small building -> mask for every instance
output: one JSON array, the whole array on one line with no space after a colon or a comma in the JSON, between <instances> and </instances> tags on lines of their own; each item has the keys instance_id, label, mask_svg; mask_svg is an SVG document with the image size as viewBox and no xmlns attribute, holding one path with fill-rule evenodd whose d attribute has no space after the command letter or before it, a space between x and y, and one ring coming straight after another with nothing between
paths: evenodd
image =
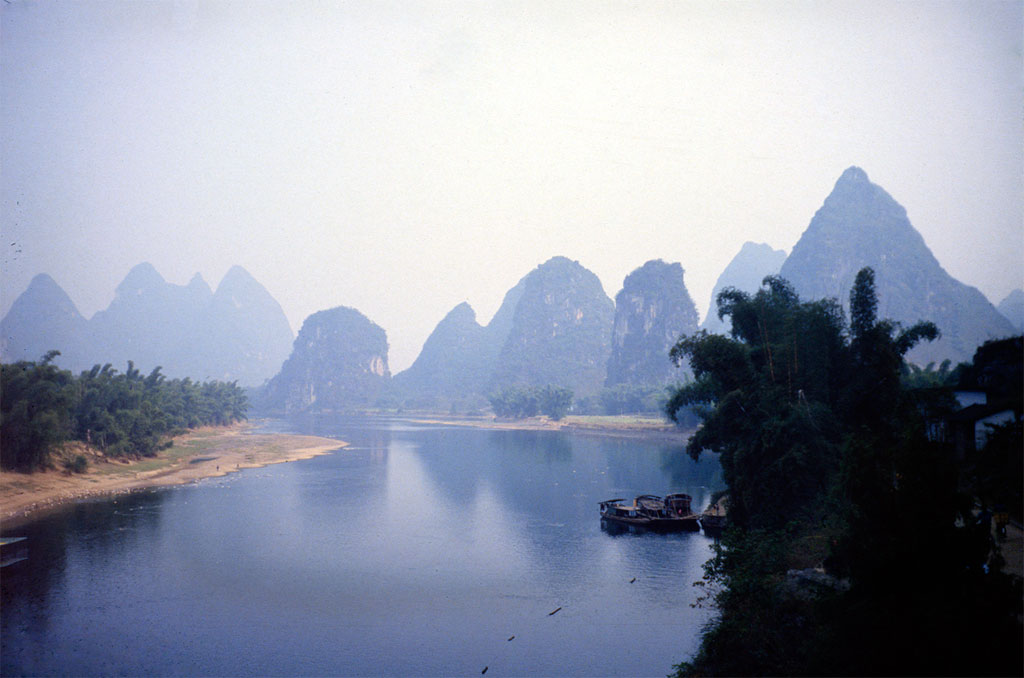
<instances>
[{"instance_id":1,"label":"small building","mask_svg":"<svg viewBox=\"0 0 1024 678\"><path fill-rule=\"evenodd\" d=\"M957 460L963 460L984 447L988 440L992 426L1004 425L1020 419L1021 412L1008 403L972 404L953 413L948 421Z\"/></svg>"},{"instance_id":2,"label":"small building","mask_svg":"<svg viewBox=\"0 0 1024 678\"><path fill-rule=\"evenodd\" d=\"M1005 425L1021 419L1024 399L1024 337L1018 336L1000 340L988 341L976 350L971 364L962 366L959 386L954 392L958 407L948 419L947 440L953 444L956 458L963 460L984 447L988 441L993 426Z\"/></svg>"}]
</instances>

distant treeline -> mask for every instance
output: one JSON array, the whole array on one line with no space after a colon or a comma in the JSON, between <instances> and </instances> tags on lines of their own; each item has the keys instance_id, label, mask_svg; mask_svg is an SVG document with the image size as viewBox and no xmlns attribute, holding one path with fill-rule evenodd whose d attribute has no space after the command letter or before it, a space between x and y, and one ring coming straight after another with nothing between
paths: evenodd
<instances>
[{"instance_id":1,"label":"distant treeline","mask_svg":"<svg viewBox=\"0 0 1024 678\"><path fill-rule=\"evenodd\" d=\"M207 425L226 425L245 419L248 402L243 390L233 383L215 381L196 383L187 378L167 380L158 367L144 377L129 360L126 372L120 373L109 364L97 365L76 377L69 371L59 369L52 361L60 352L50 351L37 362L25 361L0 365L0 465L7 469L32 470L51 467L53 451L64 442L74 440L93 445L109 457L126 458L152 456L160 449L167 437L191 428Z\"/></svg>"},{"instance_id":2,"label":"distant treeline","mask_svg":"<svg viewBox=\"0 0 1024 678\"><path fill-rule=\"evenodd\" d=\"M571 413L585 415L663 414L665 406L670 397L681 385L661 386L622 384L602 389L598 394L575 399L572 389L550 385L539 387L508 387L487 397L495 415L504 418L519 419L543 415L557 421ZM694 426L698 421L691 407L682 407L676 413L675 421L681 426Z\"/></svg>"},{"instance_id":3,"label":"distant treeline","mask_svg":"<svg viewBox=\"0 0 1024 678\"><path fill-rule=\"evenodd\" d=\"M576 400L573 406L573 413L584 415L663 415L665 406L672 394L684 384L677 383L661 386L646 384L621 384L603 388L599 393ZM683 428L696 426L698 420L689 407L685 407L676 412L676 422Z\"/></svg>"},{"instance_id":4,"label":"distant treeline","mask_svg":"<svg viewBox=\"0 0 1024 678\"><path fill-rule=\"evenodd\" d=\"M400 413L406 410L448 410L452 416L462 412L472 415L481 415L488 405L497 417L517 419L542 415L557 420L569 414L580 415L643 415L663 417L665 405L671 396L682 384L676 383L661 386L646 384L620 384L602 389L595 394L577 397L571 389L550 384L540 387L507 387L491 394L482 402L478 396L470 395L460 400L450 400L437 396L423 396L400 399L396 394L390 393L378 399L374 406L382 410L394 410ZM685 407L677 411L676 422L685 427L695 427L699 421L691 408Z\"/></svg>"},{"instance_id":5,"label":"distant treeline","mask_svg":"<svg viewBox=\"0 0 1024 678\"><path fill-rule=\"evenodd\" d=\"M569 412L573 401L573 391L569 389L550 385L540 387L530 387L526 388L508 387L488 397L495 416L509 418L523 418L544 415L554 420L560 420Z\"/></svg>"}]
</instances>

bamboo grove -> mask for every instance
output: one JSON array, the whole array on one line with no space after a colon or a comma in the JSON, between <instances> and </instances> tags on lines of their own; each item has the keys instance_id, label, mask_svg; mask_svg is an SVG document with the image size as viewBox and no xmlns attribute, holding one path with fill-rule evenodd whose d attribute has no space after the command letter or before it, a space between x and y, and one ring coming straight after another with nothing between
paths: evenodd
<instances>
[{"instance_id":1,"label":"bamboo grove","mask_svg":"<svg viewBox=\"0 0 1024 678\"><path fill-rule=\"evenodd\" d=\"M802 302L785 279L770 276L754 296L729 288L717 296L719 315L732 318L732 337L702 333L683 338L671 352L674 359L688 358L696 379L675 392L665 409L672 419L685 407L694 407L703 423L686 448L693 458L710 451L719 455L728 489L730 525L705 568L706 599L720 612L705 630L698 655L678 667L678 675L1020 675L1022 651L1020 582L999 571L999 551L986 526L973 516L974 499L984 502L993 492L979 484L979 473L956 460L949 444L929 432L929 422L945 421L952 411L952 391L909 387L901 377L903 357L918 341L935 339L939 330L928 321L906 328L878 317L873 270L862 269L851 292L849 325L837 300ZM1017 424L1015 442L1019 470L1021 427ZM1018 479L1005 469L996 475Z\"/></svg>"},{"instance_id":2,"label":"bamboo grove","mask_svg":"<svg viewBox=\"0 0 1024 678\"><path fill-rule=\"evenodd\" d=\"M95 447L111 458L134 458L154 455L172 435L200 426L229 424L246 419L247 399L242 389L233 382L212 381L200 383L186 379L167 379L159 366L145 376L129 361L125 372L121 373L110 365L97 365L77 376L56 366L52 361L60 353L52 350L39 360L0 365L0 463L5 469L36 470L52 466L54 452L66 441L79 441Z\"/></svg>"}]
</instances>

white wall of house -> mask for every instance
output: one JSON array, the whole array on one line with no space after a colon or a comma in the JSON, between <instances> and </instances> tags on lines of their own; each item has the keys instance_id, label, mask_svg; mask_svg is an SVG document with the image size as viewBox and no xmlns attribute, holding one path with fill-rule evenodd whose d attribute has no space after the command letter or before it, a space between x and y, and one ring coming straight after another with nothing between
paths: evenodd
<instances>
[{"instance_id":1,"label":"white wall of house","mask_svg":"<svg viewBox=\"0 0 1024 678\"><path fill-rule=\"evenodd\" d=\"M975 424L975 439L976 449L980 450L987 442L990 431L988 425L997 426L1009 423L1014 420L1015 415L1013 410L1005 410L978 420Z\"/></svg>"},{"instance_id":2,"label":"white wall of house","mask_svg":"<svg viewBox=\"0 0 1024 678\"><path fill-rule=\"evenodd\" d=\"M987 404L987 396L984 391L964 390L958 390L953 392L960 409L973 405L982 405Z\"/></svg>"}]
</instances>

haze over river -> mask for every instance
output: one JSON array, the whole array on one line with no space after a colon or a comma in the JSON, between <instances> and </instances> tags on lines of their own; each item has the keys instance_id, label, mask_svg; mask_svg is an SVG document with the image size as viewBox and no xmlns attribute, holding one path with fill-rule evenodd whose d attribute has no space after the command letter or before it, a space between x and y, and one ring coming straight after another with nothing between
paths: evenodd
<instances>
[{"instance_id":1,"label":"haze over river","mask_svg":"<svg viewBox=\"0 0 1024 678\"><path fill-rule=\"evenodd\" d=\"M647 493L689 492L700 509L723 484L717 458L688 459L679 444L578 436L558 432L494 431L373 419L323 418L267 423L270 430L332 436L351 444L327 456L244 471L183 486L74 505L10 533L28 537L29 560L2 569L1 641L2 675L481 675L514 675L663 676L697 649L699 630L712 611L691 606L713 541L702 534L611 534L600 527L598 501Z\"/></svg>"}]
</instances>

